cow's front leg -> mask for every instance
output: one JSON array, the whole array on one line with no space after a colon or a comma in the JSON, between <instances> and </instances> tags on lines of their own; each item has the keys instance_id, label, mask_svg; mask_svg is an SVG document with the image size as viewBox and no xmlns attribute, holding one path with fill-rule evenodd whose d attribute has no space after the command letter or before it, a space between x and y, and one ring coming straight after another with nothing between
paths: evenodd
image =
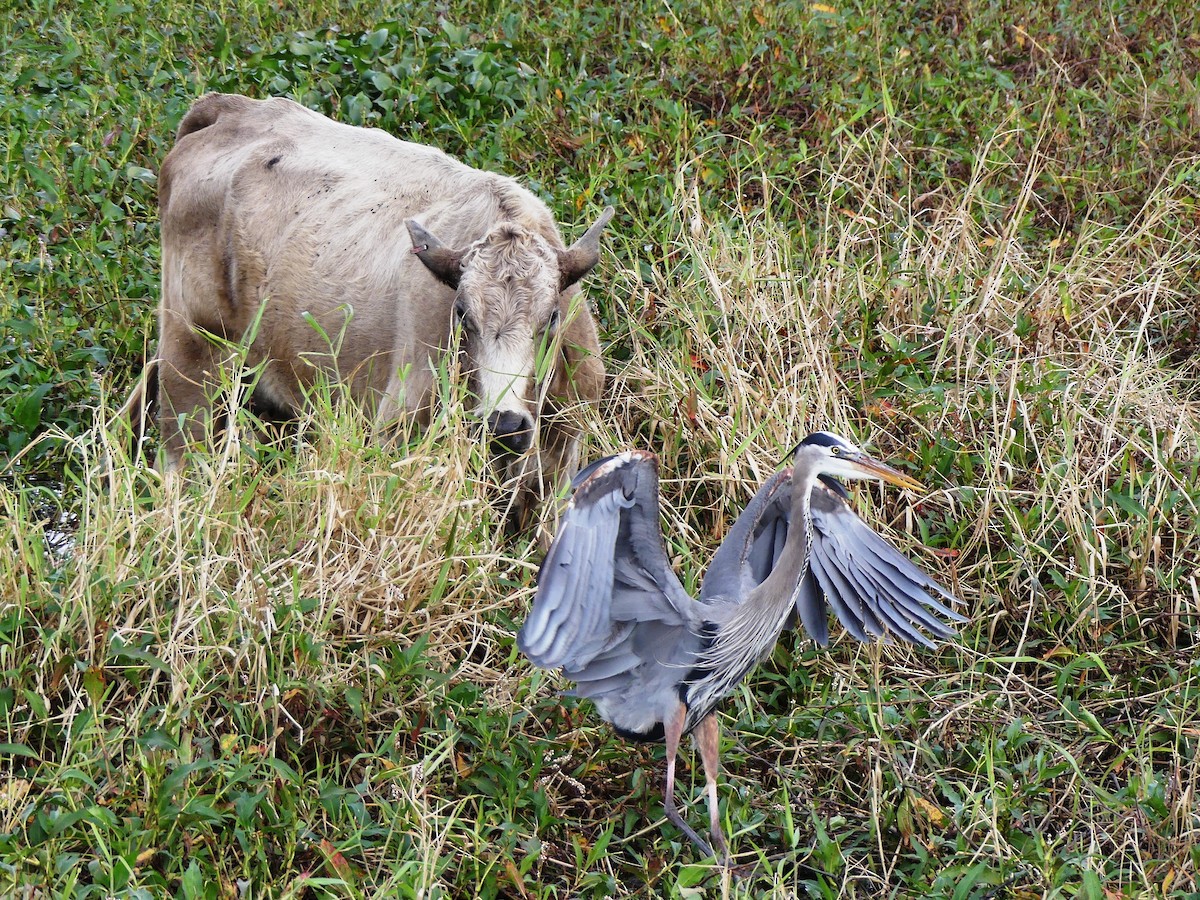
<instances>
[{"instance_id":1,"label":"cow's front leg","mask_svg":"<svg viewBox=\"0 0 1200 900\"><path fill-rule=\"evenodd\" d=\"M561 504L548 510L549 515L543 514L543 509L561 494L564 499L572 478L579 468L581 442L579 430L567 420L569 414L546 407L538 421L535 451L522 458L513 479L514 493L506 525L511 533L523 533L536 526L539 545L546 550L552 537L552 530L561 511Z\"/></svg>"},{"instance_id":2,"label":"cow's front leg","mask_svg":"<svg viewBox=\"0 0 1200 900\"><path fill-rule=\"evenodd\" d=\"M375 405L374 424L375 439L386 446L395 441L402 444L408 442L429 424L435 383L433 371L428 360L417 363L394 364L390 376L381 392L377 393L372 389L369 382L356 393Z\"/></svg>"},{"instance_id":3,"label":"cow's front leg","mask_svg":"<svg viewBox=\"0 0 1200 900\"><path fill-rule=\"evenodd\" d=\"M199 335L190 332L180 333L167 330L160 345L157 364L160 437L168 472L183 467L185 453L190 451L210 448L213 430L222 423L215 421L213 400L228 378L223 374L222 355L216 347Z\"/></svg>"}]
</instances>

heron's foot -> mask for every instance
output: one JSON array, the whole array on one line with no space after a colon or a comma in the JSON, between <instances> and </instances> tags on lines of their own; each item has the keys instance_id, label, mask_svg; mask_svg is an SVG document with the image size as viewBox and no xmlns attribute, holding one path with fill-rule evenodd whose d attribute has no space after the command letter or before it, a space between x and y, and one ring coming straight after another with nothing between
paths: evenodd
<instances>
[{"instance_id":1,"label":"heron's foot","mask_svg":"<svg viewBox=\"0 0 1200 900\"><path fill-rule=\"evenodd\" d=\"M732 860L728 843L719 825L715 825L711 833L713 841L713 845L718 852L717 855L718 860L723 867L728 868L732 868Z\"/></svg>"},{"instance_id":2,"label":"heron's foot","mask_svg":"<svg viewBox=\"0 0 1200 900\"><path fill-rule=\"evenodd\" d=\"M683 818L673 804L668 804L665 808L667 818L686 835L705 857L714 856L713 849Z\"/></svg>"}]
</instances>

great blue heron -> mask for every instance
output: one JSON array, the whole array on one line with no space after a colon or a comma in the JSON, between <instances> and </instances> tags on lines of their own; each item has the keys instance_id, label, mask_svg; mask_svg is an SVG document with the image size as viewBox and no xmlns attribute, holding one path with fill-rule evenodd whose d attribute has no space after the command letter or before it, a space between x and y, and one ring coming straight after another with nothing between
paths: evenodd
<instances>
[{"instance_id":1,"label":"great blue heron","mask_svg":"<svg viewBox=\"0 0 1200 900\"><path fill-rule=\"evenodd\" d=\"M783 629L800 622L820 646L828 643L827 602L847 630L859 640L895 638L932 647L928 633L943 639L956 633L944 620L967 621L936 598L959 602L868 527L848 506L845 488L836 479L876 479L919 490L919 482L874 459L846 439L817 431L795 447L793 465L771 476L739 516L713 558L696 601L684 590L665 553L661 530L656 456L644 451L625 452L593 463L576 476L575 490L554 541L540 569L533 607L517 638L520 649L539 668L559 669L578 686L570 693L592 699L599 713L625 739L665 741L667 763L664 803L666 814L708 857L713 850L682 818L673 800L676 753L682 736L694 731L705 773L711 836L726 863L729 849L719 822L716 780L719 769L719 730L713 709L772 649Z\"/></svg>"}]
</instances>

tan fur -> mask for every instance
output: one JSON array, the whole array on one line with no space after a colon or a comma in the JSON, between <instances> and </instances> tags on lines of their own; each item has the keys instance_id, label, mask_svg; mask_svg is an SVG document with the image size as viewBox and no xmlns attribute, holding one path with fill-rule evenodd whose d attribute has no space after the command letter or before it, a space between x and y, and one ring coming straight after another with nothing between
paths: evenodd
<instances>
[{"instance_id":1,"label":"tan fur","mask_svg":"<svg viewBox=\"0 0 1200 900\"><path fill-rule=\"evenodd\" d=\"M342 125L284 98L259 101L235 95L209 94L196 101L179 126L176 144L163 162L159 181L162 243L162 291L157 369L162 438L169 465L178 466L185 450L203 438L214 387L230 353L208 335L243 343L260 312L262 320L248 348L248 366L265 365L255 398L283 411L299 410L304 390L321 371L349 384L353 394L385 424L410 416L425 422L432 398L433 369L450 344L455 290L438 280L415 253L405 222L413 218L463 260L459 296L479 328L466 344L465 367L481 385L490 372L495 396L481 399L480 415L519 404L531 418L540 415L539 395L555 410L597 401L605 379L594 323L584 303L576 303L574 319L566 320L577 286L559 290L560 270L572 267L580 244L567 250L547 206L510 178L469 168L434 148L398 140L382 131ZM537 458L521 463L535 495L574 473L578 455L578 438L567 417L555 415L541 423ZM560 309L562 356L545 390L532 383L533 351L555 305ZM524 389L521 397L504 395L505 380Z\"/></svg>"}]
</instances>

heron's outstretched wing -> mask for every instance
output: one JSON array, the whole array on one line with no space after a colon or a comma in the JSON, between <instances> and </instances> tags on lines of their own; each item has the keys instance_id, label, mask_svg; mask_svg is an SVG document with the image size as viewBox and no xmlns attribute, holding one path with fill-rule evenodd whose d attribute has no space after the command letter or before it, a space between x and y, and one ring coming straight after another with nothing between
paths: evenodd
<instances>
[{"instance_id":1,"label":"heron's outstretched wing","mask_svg":"<svg viewBox=\"0 0 1200 900\"><path fill-rule=\"evenodd\" d=\"M737 519L714 556L702 584L700 594L701 602L718 597L744 596L753 587L763 582L774 568L782 552L790 525L792 512L791 467L778 471L764 483ZM822 475L820 480L840 497L848 497L845 487L836 479Z\"/></svg>"},{"instance_id":2,"label":"heron's outstretched wing","mask_svg":"<svg viewBox=\"0 0 1200 900\"><path fill-rule=\"evenodd\" d=\"M769 575L780 555L787 533L790 516L790 469L784 469L771 476L758 490L729 530L709 565L700 588L700 601L706 603L721 598L732 600L744 597Z\"/></svg>"},{"instance_id":3,"label":"heron's outstretched wing","mask_svg":"<svg viewBox=\"0 0 1200 900\"><path fill-rule=\"evenodd\" d=\"M577 693L588 697L613 688L627 673L646 662L677 654L680 637L688 634L697 603L686 593L670 565L663 544L659 515L657 460L650 452L630 451L594 463L577 476L575 492L563 516L554 541L540 569L533 606L518 635L518 646L535 665L550 669L562 667L565 675L578 683Z\"/></svg>"},{"instance_id":4,"label":"heron's outstretched wing","mask_svg":"<svg viewBox=\"0 0 1200 900\"><path fill-rule=\"evenodd\" d=\"M956 633L951 623L962 623L968 620L947 605L960 603L950 591L922 571L869 526L850 507L843 497L821 485L813 489L811 504L814 531L808 575L797 598L797 612L806 629L823 644L827 639L827 629L821 629L826 617L825 600L843 625L858 639L895 638L932 647L934 638L950 638Z\"/></svg>"},{"instance_id":5,"label":"heron's outstretched wing","mask_svg":"<svg viewBox=\"0 0 1200 900\"><path fill-rule=\"evenodd\" d=\"M847 504L845 487L835 479L822 476L822 483L813 489L811 504L813 532L810 545L808 569L798 588L795 614L810 636L822 647L829 642L828 613L830 606L843 626L860 641L890 638L931 646L931 638L949 638L956 632L948 622L961 623L967 620L946 604L960 602L944 587L924 573L872 529ZM768 505L759 513L751 544L744 557L755 584L762 582L774 567L791 523L791 482L786 481L771 492Z\"/></svg>"}]
</instances>

